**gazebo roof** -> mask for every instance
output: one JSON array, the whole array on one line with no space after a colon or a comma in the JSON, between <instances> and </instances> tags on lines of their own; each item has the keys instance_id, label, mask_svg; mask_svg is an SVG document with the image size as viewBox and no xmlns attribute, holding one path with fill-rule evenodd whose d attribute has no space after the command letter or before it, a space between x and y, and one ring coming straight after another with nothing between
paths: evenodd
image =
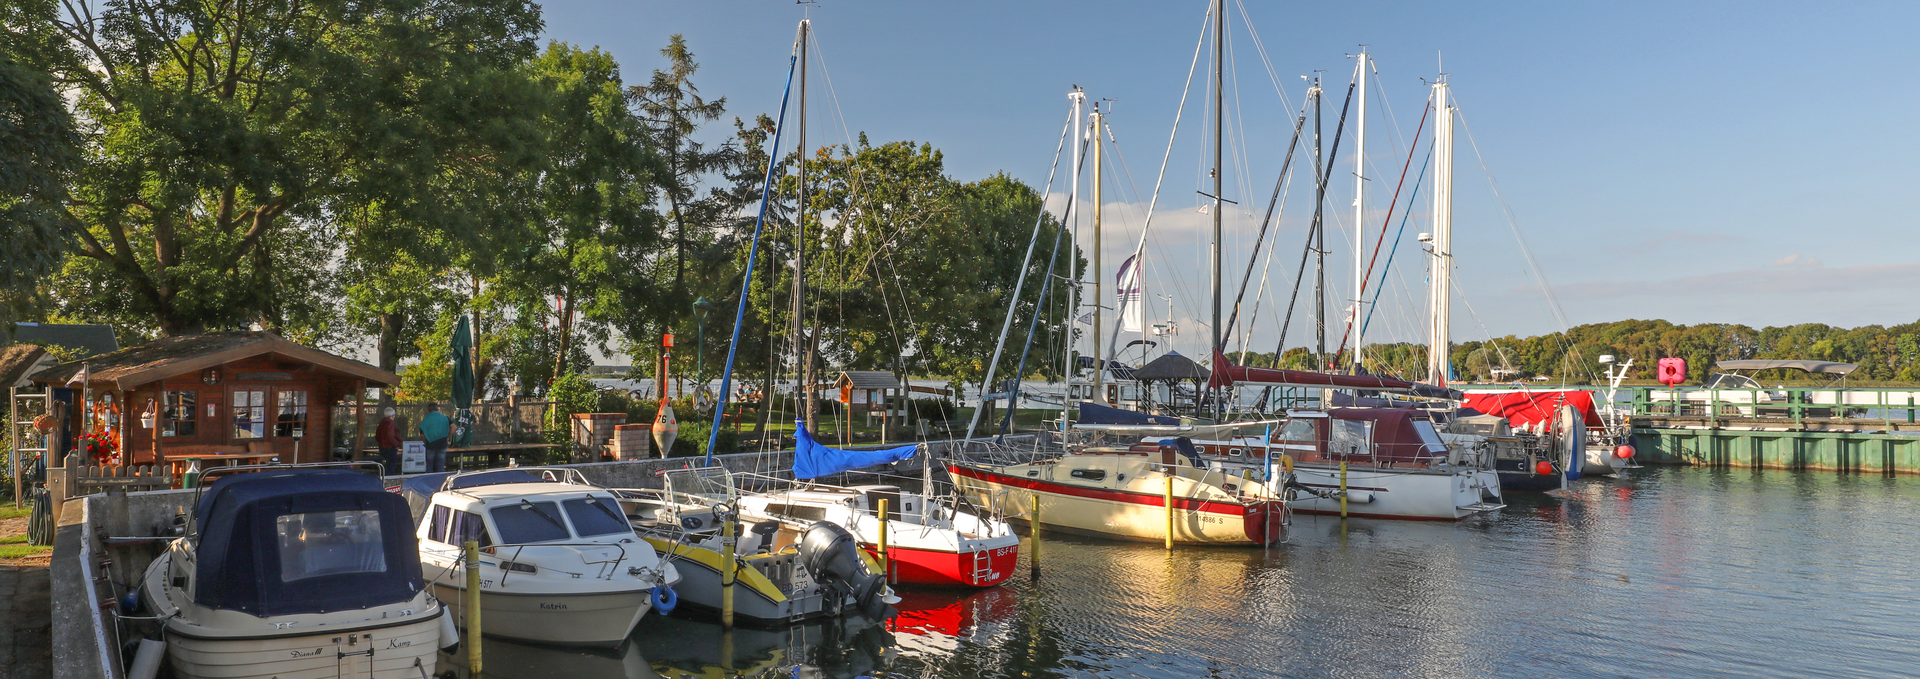
<instances>
[{"instance_id":1,"label":"gazebo roof","mask_svg":"<svg viewBox=\"0 0 1920 679\"><path fill-rule=\"evenodd\" d=\"M195 372L238 360L272 353L289 361L308 363L327 371L365 379L370 385L389 386L398 384L399 376L365 363L294 343L267 331L233 331L161 338L151 342L83 359L90 372L89 381L96 384L104 383L119 389L130 389L173 376ZM31 376L34 381L54 385L64 384L80 371L82 361L74 361L44 370Z\"/></svg>"},{"instance_id":2,"label":"gazebo roof","mask_svg":"<svg viewBox=\"0 0 1920 679\"><path fill-rule=\"evenodd\" d=\"M1170 352L1133 371L1133 378L1140 381L1209 380L1210 372L1192 360L1176 352Z\"/></svg>"},{"instance_id":3,"label":"gazebo roof","mask_svg":"<svg viewBox=\"0 0 1920 679\"><path fill-rule=\"evenodd\" d=\"M898 389L904 387L891 371L860 371L843 371L835 383L836 388L851 383L852 387L858 389Z\"/></svg>"}]
</instances>

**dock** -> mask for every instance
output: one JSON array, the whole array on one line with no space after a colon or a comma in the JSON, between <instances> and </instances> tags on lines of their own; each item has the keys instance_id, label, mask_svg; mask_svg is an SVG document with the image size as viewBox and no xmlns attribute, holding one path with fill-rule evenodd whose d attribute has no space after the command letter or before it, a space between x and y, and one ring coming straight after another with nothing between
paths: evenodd
<instances>
[{"instance_id":1,"label":"dock","mask_svg":"<svg viewBox=\"0 0 1920 679\"><path fill-rule=\"evenodd\" d=\"M1920 475L1920 391L1904 389L1829 387L1822 388L1727 389L1635 387L1633 391L1630 431L1642 462L1728 468L1807 470L1857 474Z\"/></svg>"}]
</instances>

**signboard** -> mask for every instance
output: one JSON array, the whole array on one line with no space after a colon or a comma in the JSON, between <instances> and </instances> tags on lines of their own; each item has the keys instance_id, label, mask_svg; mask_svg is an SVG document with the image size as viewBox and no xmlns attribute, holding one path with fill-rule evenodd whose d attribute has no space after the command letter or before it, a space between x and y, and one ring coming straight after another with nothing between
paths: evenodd
<instances>
[{"instance_id":1,"label":"signboard","mask_svg":"<svg viewBox=\"0 0 1920 679\"><path fill-rule=\"evenodd\" d=\"M417 474L426 472L426 452L425 441L404 441L401 453L401 474Z\"/></svg>"}]
</instances>

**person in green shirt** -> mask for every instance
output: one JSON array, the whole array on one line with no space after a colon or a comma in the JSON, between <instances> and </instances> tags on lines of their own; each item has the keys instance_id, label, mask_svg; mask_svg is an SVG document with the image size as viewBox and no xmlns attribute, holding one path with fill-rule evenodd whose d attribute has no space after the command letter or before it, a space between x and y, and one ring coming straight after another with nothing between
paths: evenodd
<instances>
[{"instance_id":1,"label":"person in green shirt","mask_svg":"<svg viewBox=\"0 0 1920 679\"><path fill-rule=\"evenodd\" d=\"M446 455L450 439L451 424L449 418L440 412L438 405L430 403L426 408L426 412L417 427L419 432L425 441L427 473L445 472Z\"/></svg>"}]
</instances>

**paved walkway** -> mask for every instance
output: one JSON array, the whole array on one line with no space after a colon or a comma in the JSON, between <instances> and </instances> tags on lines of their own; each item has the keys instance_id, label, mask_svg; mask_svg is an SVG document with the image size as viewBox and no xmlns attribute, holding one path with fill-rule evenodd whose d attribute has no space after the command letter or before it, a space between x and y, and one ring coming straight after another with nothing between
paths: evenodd
<instances>
[{"instance_id":1,"label":"paved walkway","mask_svg":"<svg viewBox=\"0 0 1920 679\"><path fill-rule=\"evenodd\" d=\"M44 565L30 566L0 565L0 679L39 679L52 676L51 659L51 603L48 568Z\"/></svg>"}]
</instances>

